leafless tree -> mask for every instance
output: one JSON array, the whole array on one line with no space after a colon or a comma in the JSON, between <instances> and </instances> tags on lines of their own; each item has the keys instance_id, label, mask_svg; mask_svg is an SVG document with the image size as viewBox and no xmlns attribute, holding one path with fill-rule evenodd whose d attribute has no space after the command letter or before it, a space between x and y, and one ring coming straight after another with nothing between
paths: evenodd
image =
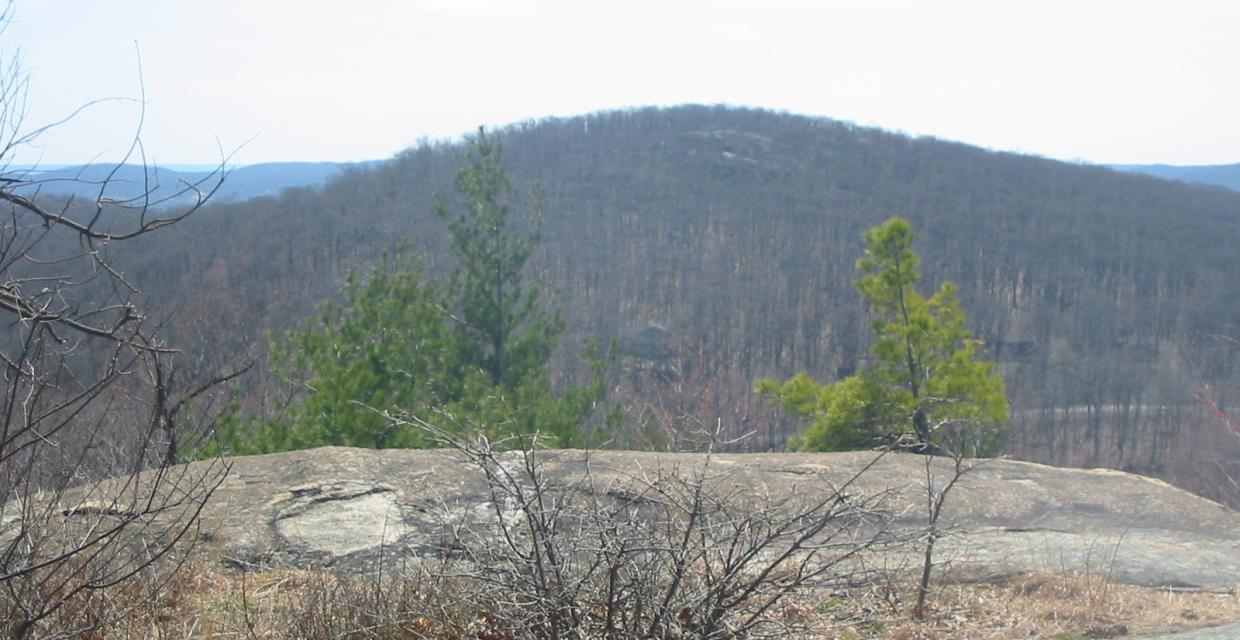
<instances>
[{"instance_id":1,"label":"leafless tree","mask_svg":"<svg viewBox=\"0 0 1240 640\"><path fill-rule=\"evenodd\" d=\"M1200 494L1234 508L1240 507L1240 419L1227 407L1234 404L1234 395L1230 399L1219 387L1235 389L1232 380L1212 380L1206 371L1206 362L1211 359L1233 362L1240 349L1240 331L1233 325L1228 325L1225 332L1203 336L1199 354L1185 350L1183 357L1193 371L1193 398L1206 413L1205 427L1202 432L1193 434L1194 441L1184 443L1183 448L1191 452L1196 461L1195 491Z\"/></svg>"},{"instance_id":2,"label":"leafless tree","mask_svg":"<svg viewBox=\"0 0 1240 640\"><path fill-rule=\"evenodd\" d=\"M971 420L951 419L941 421L931 426L931 433L934 437L933 456L928 452L924 453L924 474L921 479L921 487L924 492L925 522L922 543L922 561L913 615L920 619L926 617L937 543L948 531L943 520L944 508L952 491L968 474L990 460L969 457L984 448L980 445L985 438L993 436L993 432ZM923 443L915 442L923 451L927 451Z\"/></svg>"},{"instance_id":3,"label":"leafless tree","mask_svg":"<svg viewBox=\"0 0 1240 640\"><path fill-rule=\"evenodd\" d=\"M140 137L135 134L126 156L102 182L94 200L51 197L35 173L13 168L13 155L56 125L26 128L26 80L16 60L9 60L0 74L0 313L5 331L0 339L0 366L5 384L0 407L0 634L15 638L76 636L104 625L115 608L100 608L100 595L142 573L157 577L176 567L181 542L192 539L200 510L227 470L219 461L195 472L177 465L179 438L191 402L239 371L178 374L187 359L160 336L161 320L146 315L138 286L127 278L120 262L126 243L184 219L206 202L224 176L222 170L205 182L179 185L177 196L155 200L155 172L147 170L146 197L109 199L109 184L124 163L147 165ZM7 24L10 13L5 9L0 24Z\"/></svg>"},{"instance_id":4,"label":"leafless tree","mask_svg":"<svg viewBox=\"0 0 1240 640\"><path fill-rule=\"evenodd\" d=\"M720 349L702 338L696 337L656 347L665 351L659 359L634 357L622 360L616 395L623 398L622 411L628 418L627 425L632 432L617 439L623 444L629 442L642 448L660 450L698 450L700 443L694 441L711 424L727 425L734 430L725 437L731 449L749 451L779 450L786 444L787 436L779 432L776 408L756 394L734 392L749 386L747 375L734 366Z\"/></svg>"}]
</instances>

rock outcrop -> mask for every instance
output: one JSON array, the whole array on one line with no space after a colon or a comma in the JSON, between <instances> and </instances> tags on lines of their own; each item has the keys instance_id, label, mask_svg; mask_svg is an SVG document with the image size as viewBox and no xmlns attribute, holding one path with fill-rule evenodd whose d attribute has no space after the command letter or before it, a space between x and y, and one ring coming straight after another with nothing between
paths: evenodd
<instances>
[{"instance_id":1,"label":"rock outcrop","mask_svg":"<svg viewBox=\"0 0 1240 640\"><path fill-rule=\"evenodd\" d=\"M1240 584L1240 514L1154 479L1108 470L1064 469L1008 460L990 460L968 473L950 496L943 519L952 531L940 544L938 556L969 575L994 576L1033 570L1071 570L1109 575L1113 580L1138 585L1222 588ZM378 560L409 562L443 552L449 527L496 518L484 478L477 467L452 451L370 450L330 447L305 451L239 458L203 513L203 543L209 552L227 562L250 566L319 566L347 569L370 567ZM714 455L709 459L710 488L754 501L788 501L822 495L845 483L876 457L871 452L811 454L789 453ZM606 495L621 496L655 474L690 474L707 462L703 454L557 450L538 453L549 483L580 483L589 468L591 487ZM889 453L848 486L849 495L889 494L884 504L894 531L914 532L924 525L924 457ZM947 461L938 460L935 472L945 474Z\"/></svg>"}]
</instances>

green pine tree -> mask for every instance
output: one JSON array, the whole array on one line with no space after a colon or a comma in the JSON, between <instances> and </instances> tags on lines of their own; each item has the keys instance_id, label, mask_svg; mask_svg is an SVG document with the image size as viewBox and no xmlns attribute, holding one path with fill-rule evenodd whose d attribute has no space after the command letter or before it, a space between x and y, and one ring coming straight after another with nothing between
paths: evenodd
<instances>
[{"instance_id":1,"label":"green pine tree","mask_svg":"<svg viewBox=\"0 0 1240 640\"><path fill-rule=\"evenodd\" d=\"M538 287L523 282L524 265L538 243L543 211L542 200L536 194L531 199L529 213L521 220L516 219L510 202L512 188L501 164L501 149L480 130L472 142L472 151L465 166L456 173L456 188L468 203L456 214L442 200L437 204L436 214L448 223L451 249L457 262L450 284L457 347L464 364L482 369L494 387L514 388L546 364L563 328L563 322L558 309L548 309L543 305ZM526 233L518 233L516 227L524 223Z\"/></svg>"},{"instance_id":2,"label":"green pine tree","mask_svg":"<svg viewBox=\"0 0 1240 640\"><path fill-rule=\"evenodd\" d=\"M448 225L451 248L457 264L449 283L452 324L460 397L454 408L501 433L540 433L552 435L560 447L584 443L580 428L602 391L601 364L593 359L595 377L589 385L559 393L553 390L547 366L565 325L558 307L544 303L539 286L524 279L525 264L538 243L544 208L540 193L532 192L526 215L518 217L512 202L512 187L502 167L502 149L481 129L471 141L471 154L456 176L456 189L467 201L457 213L440 200L435 211Z\"/></svg>"},{"instance_id":3,"label":"green pine tree","mask_svg":"<svg viewBox=\"0 0 1240 640\"><path fill-rule=\"evenodd\" d=\"M451 345L440 308L442 293L438 287L425 281L415 259L403 248L385 256L364 282L351 273L346 287L346 305L326 303L317 317L273 343L272 359L285 379L299 381L307 392L283 424L272 425L273 433L285 440L279 448L296 448L326 444L380 448L421 445L417 433L395 428L376 410L398 409L421 412L442 402L453 393L446 374L451 366Z\"/></svg>"},{"instance_id":4,"label":"green pine tree","mask_svg":"<svg viewBox=\"0 0 1240 640\"><path fill-rule=\"evenodd\" d=\"M768 378L759 382L757 391L775 396L789 412L809 418L812 423L791 445L798 450L840 450L866 447L910 436L916 449L932 450L946 443L955 450L963 446L973 455L995 452L1009 411L1003 381L990 364L979 359L981 344L965 326L966 318L953 285L948 281L929 299L916 292L920 261L912 249L915 234L909 221L896 217L864 233L867 249L857 265L862 274L856 284L867 303L875 336L871 362L858 374L824 386L803 373L783 383Z\"/></svg>"},{"instance_id":5,"label":"green pine tree","mask_svg":"<svg viewBox=\"0 0 1240 640\"><path fill-rule=\"evenodd\" d=\"M282 414L262 421L241 419L239 409L226 416L217 433L218 446L237 454L267 452L327 445L374 447L416 447L433 445L416 430L398 427L381 412L388 411L430 420L449 430L480 430L495 438L539 432L563 448L591 443L594 437L583 426L603 394L604 361L595 348L584 353L594 375L586 385L555 390L547 368L564 326L558 307L546 305L537 286L524 281L524 266L536 246L543 207L539 197L533 197L529 215L518 221L510 203L512 189L501 164L500 149L480 131L455 182L467 205L456 215L441 201L435 210L446 222L457 267L445 286L428 282L406 246L387 254L365 281L350 273L344 304L326 303L306 325L272 341L272 361L278 375L302 388L298 401Z\"/></svg>"}]
</instances>

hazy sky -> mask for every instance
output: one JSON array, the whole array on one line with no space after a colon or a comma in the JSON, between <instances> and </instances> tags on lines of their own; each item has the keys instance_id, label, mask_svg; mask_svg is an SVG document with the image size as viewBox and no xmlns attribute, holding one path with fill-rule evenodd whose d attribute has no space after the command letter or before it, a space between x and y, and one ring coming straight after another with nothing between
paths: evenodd
<instances>
[{"instance_id":1,"label":"hazy sky","mask_svg":"<svg viewBox=\"0 0 1240 640\"><path fill-rule=\"evenodd\" d=\"M148 104L142 138L150 155L160 163L205 163L244 144L234 158L241 164L280 160L355 160L387 157L421 138L455 137L482 124L499 125L533 118L649 104L720 103L785 110L1068 160L1194 164L1240 162L1240 0L741 1L737 0L353 0L349 2L302 0L19 0L0 47L7 56L18 52L29 75L26 128L60 118L93 98L139 96L139 56ZM133 101L100 104L16 158L18 162L66 163L113 159L123 151L140 112Z\"/></svg>"}]
</instances>

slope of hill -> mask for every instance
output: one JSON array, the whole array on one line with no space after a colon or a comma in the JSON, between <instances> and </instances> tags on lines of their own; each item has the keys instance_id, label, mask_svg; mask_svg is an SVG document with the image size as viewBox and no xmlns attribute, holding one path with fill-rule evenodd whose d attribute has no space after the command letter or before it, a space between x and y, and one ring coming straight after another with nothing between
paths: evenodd
<instances>
[{"instance_id":1,"label":"slope of hill","mask_svg":"<svg viewBox=\"0 0 1240 640\"><path fill-rule=\"evenodd\" d=\"M1184 166L1174 165L1154 164L1152 165L1109 165L1115 169L1121 171L1139 173L1166 179L1189 183L1220 186L1235 191L1240 191L1240 164L1220 165L1190 165Z\"/></svg>"},{"instance_id":2,"label":"slope of hill","mask_svg":"<svg viewBox=\"0 0 1240 640\"><path fill-rule=\"evenodd\" d=\"M1232 464L1240 457L1193 395L1208 379L1228 407L1240 386L1235 344L1215 350L1203 337L1228 332L1240 283L1240 194L869 129L832 121L752 110L696 106L611 112L514 126L499 132L510 174L519 191L541 182L548 206L543 243L531 263L536 274L561 293L572 346L589 337L660 335L659 359L635 351L618 382L630 407L722 421L737 433L757 431L745 447L780 448L797 426L778 420L750 391L755 378L807 371L825 381L855 370L866 358L869 336L866 316L853 286L862 230L898 213L911 219L919 231L925 286L957 281L973 327L1006 375L1014 413L1009 447L1017 457L1060 464L1102 465L1157 474L1203 490L1211 464ZM223 354L265 331L299 323L321 299L338 295L345 272L374 264L382 250L407 237L433 275L449 269L443 225L431 212L435 193L451 199L455 145L430 145L408 150L386 164L352 171L319 190L294 189L276 197L214 207L161 237L126 263L150 294L178 308L188 331Z\"/></svg>"},{"instance_id":3,"label":"slope of hill","mask_svg":"<svg viewBox=\"0 0 1240 640\"><path fill-rule=\"evenodd\" d=\"M187 186L194 185L206 192L217 183L218 172L211 170L184 170L155 166L147 168L132 164L119 165L91 164L43 169L27 169L13 172L16 176L34 183L17 190L28 193L37 188L48 194L70 196L92 200L101 197L114 200L133 201L149 191L152 202L176 205ZM241 201L263 196L274 196L290 187L320 187L350 167L367 165L372 163L282 162L241 166L230 169L224 182L214 196L220 201Z\"/></svg>"}]
</instances>

